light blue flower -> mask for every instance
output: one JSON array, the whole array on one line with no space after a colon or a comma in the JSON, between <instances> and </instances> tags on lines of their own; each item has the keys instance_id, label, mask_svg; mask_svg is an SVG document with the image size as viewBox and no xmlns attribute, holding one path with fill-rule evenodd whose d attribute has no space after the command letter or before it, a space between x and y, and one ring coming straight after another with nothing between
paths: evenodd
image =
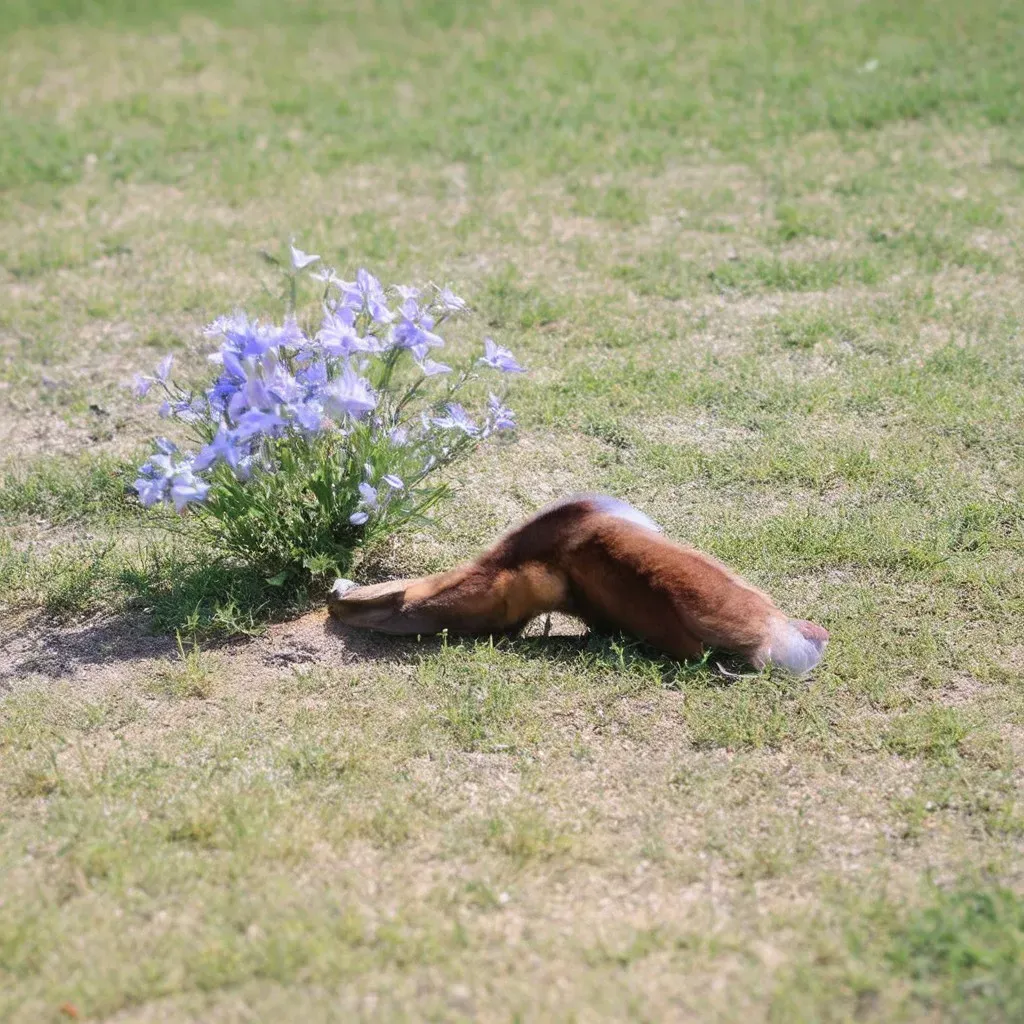
<instances>
[{"instance_id":1,"label":"light blue flower","mask_svg":"<svg viewBox=\"0 0 1024 1024\"><path fill-rule=\"evenodd\" d=\"M301 271L310 265L320 260L320 255L308 254L299 249L292 243L290 246L291 259L293 268L297 271Z\"/></svg>"},{"instance_id":2,"label":"light blue flower","mask_svg":"<svg viewBox=\"0 0 1024 1024\"><path fill-rule=\"evenodd\" d=\"M296 380L301 384L309 389L311 393L316 393L327 383L328 379L327 365L323 359L319 359L310 363L296 373Z\"/></svg>"},{"instance_id":3,"label":"light blue flower","mask_svg":"<svg viewBox=\"0 0 1024 1024\"><path fill-rule=\"evenodd\" d=\"M203 329L203 333L209 336L225 336L230 332L236 331L249 323L248 318L243 312L239 311L233 314L218 317Z\"/></svg>"},{"instance_id":4,"label":"light blue flower","mask_svg":"<svg viewBox=\"0 0 1024 1024\"><path fill-rule=\"evenodd\" d=\"M358 488L360 495L362 504L371 509L377 508L378 504L378 493L376 488L364 481L359 484Z\"/></svg>"},{"instance_id":5,"label":"light blue flower","mask_svg":"<svg viewBox=\"0 0 1024 1024\"><path fill-rule=\"evenodd\" d=\"M324 318L321 328L317 335L317 340L327 355L346 358L357 352L367 352L373 347L371 341L360 336L353 326L343 318L332 313L327 313Z\"/></svg>"},{"instance_id":6,"label":"light blue flower","mask_svg":"<svg viewBox=\"0 0 1024 1024\"><path fill-rule=\"evenodd\" d=\"M503 405L500 399L493 394L489 394L488 403L491 429L499 431L509 430L516 428L515 416L512 410Z\"/></svg>"},{"instance_id":7,"label":"light blue flower","mask_svg":"<svg viewBox=\"0 0 1024 1024\"><path fill-rule=\"evenodd\" d=\"M141 374L135 374L133 381L133 389L137 398L142 398L146 396L154 383L160 383L166 385L173 362L173 354L169 354L160 361L152 377Z\"/></svg>"},{"instance_id":8,"label":"light blue flower","mask_svg":"<svg viewBox=\"0 0 1024 1024\"><path fill-rule=\"evenodd\" d=\"M387 474L382 477L382 482L388 486L392 491L401 491L405 489L404 483L401 478L394 474Z\"/></svg>"},{"instance_id":9,"label":"light blue flower","mask_svg":"<svg viewBox=\"0 0 1024 1024\"><path fill-rule=\"evenodd\" d=\"M248 440L258 434L274 435L286 422L276 413L253 409L243 414L238 420L236 428L236 434L239 440Z\"/></svg>"},{"instance_id":10,"label":"light blue flower","mask_svg":"<svg viewBox=\"0 0 1024 1024\"><path fill-rule=\"evenodd\" d=\"M161 437L157 442L160 450L141 466L134 486L143 504L148 507L161 501L171 499L179 512L190 502L204 500L209 490L209 483L196 476L192 459L185 457L176 462L171 459L178 452L174 444Z\"/></svg>"},{"instance_id":11,"label":"light blue flower","mask_svg":"<svg viewBox=\"0 0 1024 1024\"><path fill-rule=\"evenodd\" d=\"M225 461L233 470L237 468L241 459L246 452L240 445L238 434L222 425L211 442L200 451L193 462L193 468L198 471L204 470L219 461Z\"/></svg>"},{"instance_id":12,"label":"light blue flower","mask_svg":"<svg viewBox=\"0 0 1024 1024\"><path fill-rule=\"evenodd\" d=\"M432 419L433 424L444 429L457 429L468 435L474 435L478 433L479 429L462 406L458 403L448 403L446 407L447 411L447 416Z\"/></svg>"},{"instance_id":13,"label":"light blue flower","mask_svg":"<svg viewBox=\"0 0 1024 1024\"><path fill-rule=\"evenodd\" d=\"M452 368L446 364L428 358L424 358L418 361L418 365L424 375L428 377L452 372Z\"/></svg>"},{"instance_id":14,"label":"light blue flower","mask_svg":"<svg viewBox=\"0 0 1024 1024\"><path fill-rule=\"evenodd\" d=\"M204 501L210 488L210 484L196 476L188 466L183 466L172 479L170 489L170 496L179 514L190 502L200 502Z\"/></svg>"},{"instance_id":15,"label":"light blue flower","mask_svg":"<svg viewBox=\"0 0 1024 1024\"><path fill-rule=\"evenodd\" d=\"M303 402L297 402L287 406L285 412L306 431L313 432L320 430L323 424L324 409L321 403L314 400Z\"/></svg>"},{"instance_id":16,"label":"light blue flower","mask_svg":"<svg viewBox=\"0 0 1024 1024\"><path fill-rule=\"evenodd\" d=\"M433 322L428 316L418 322L403 315L401 322L392 329L392 341L397 348L409 349L417 360L421 360L425 358L430 348L442 347L445 341L429 329L433 326Z\"/></svg>"},{"instance_id":17,"label":"light blue flower","mask_svg":"<svg viewBox=\"0 0 1024 1024\"><path fill-rule=\"evenodd\" d=\"M204 397L197 397L190 399L183 399L172 402L166 400L161 407L160 414L165 417L171 416L186 423L195 423L205 418L208 411L208 405Z\"/></svg>"},{"instance_id":18,"label":"light blue flower","mask_svg":"<svg viewBox=\"0 0 1024 1024\"><path fill-rule=\"evenodd\" d=\"M377 399L368 381L356 374L351 365L347 364L341 377L334 381L324 389L324 405L327 412L336 416L349 416L355 419L360 419L376 407Z\"/></svg>"},{"instance_id":19,"label":"light blue flower","mask_svg":"<svg viewBox=\"0 0 1024 1024\"><path fill-rule=\"evenodd\" d=\"M312 272L310 276L312 279L320 281L327 285L335 284L340 281L334 269L326 266L319 270Z\"/></svg>"},{"instance_id":20,"label":"light blue flower","mask_svg":"<svg viewBox=\"0 0 1024 1024\"><path fill-rule=\"evenodd\" d=\"M155 374L155 380L166 383L173 364L174 358L173 354L169 354L161 360L156 369Z\"/></svg>"},{"instance_id":21,"label":"light blue flower","mask_svg":"<svg viewBox=\"0 0 1024 1024\"><path fill-rule=\"evenodd\" d=\"M353 525L361 525L368 521L370 512L379 508L378 491L369 482L363 481L358 486L360 497L360 509L350 515L349 520ZM371 468L367 465L365 468L369 476Z\"/></svg>"},{"instance_id":22,"label":"light blue flower","mask_svg":"<svg viewBox=\"0 0 1024 1024\"><path fill-rule=\"evenodd\" d=\"M139 496L141 503L146 507L150 507L164 500L167 491L168 483L166 479L162 477L155 478L140 476L133 485Z\"/></svg>"},{"instance_id":23,"label":"light blue flower","mask_svg":"<svg viewBox=\"0 0 1024 1024\"><path fill-rule=\"evenodd\" d=\"M466 309L467 305L463 299L453 293L450 288L446 286L439 291L438 300L439 304L448 312L458 312Z\"/></svg>"},{"instance_id":24,"label":"light blue flower","mask_svg":"<svg viewBox=\"0 0 1024 1024\"><path fill-rule=\"evenodd\" d=\"M520 373L525 372L525 368L518 363L510 350L496 344L489 336L485 341L485 355L477 361L505 373Z\"/></svg>"},{"instance_id":25,"label":"light blue flower","mask_svg":"<svg viewBox=\"0 0 1024 1024\"><path fill-rule=\"evenodd\" d=\"M388 308L386 296L379 280L362 267L357 272L356 280L352 282L338 282L342 292L341 304L356 309L365 308L375 322L385 324L393 321L394 315Z\"/></svg>"}]
</instances>

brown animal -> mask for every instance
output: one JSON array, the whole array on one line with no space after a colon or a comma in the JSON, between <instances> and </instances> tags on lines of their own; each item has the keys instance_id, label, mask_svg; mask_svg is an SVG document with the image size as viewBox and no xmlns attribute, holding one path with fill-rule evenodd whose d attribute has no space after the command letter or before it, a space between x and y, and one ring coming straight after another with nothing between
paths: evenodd
<instances>
[{"instance_id":1,"label":"brown animal","mask_svg":"<svg viewBox=\"0 0 1024 1024\"><path fill-rule=\"evenodd\" d=\"M748 585L715 559L666 539L656 524L623 501L600 495L577 495L543 509L471 563L432 576L360 587L339 579L329 597L330 615L345 624L395 634L431 634L446 630L460 634L515 633L536 616L557 610L580 618L593 628L622 630L677 658L694 659L710 648L739 655L759 670L772 663L800 675L818 664L828 640L828 631L810 622L788 618L766 594Z\"/></svg>"}]
</instances>

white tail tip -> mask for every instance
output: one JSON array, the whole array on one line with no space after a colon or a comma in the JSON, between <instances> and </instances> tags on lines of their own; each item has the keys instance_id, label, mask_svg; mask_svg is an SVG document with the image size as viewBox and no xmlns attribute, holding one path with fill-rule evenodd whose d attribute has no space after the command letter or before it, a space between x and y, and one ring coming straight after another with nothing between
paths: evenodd
<instances>
[{"instance_id":1,"label":"white tail tip","mask_svg":"<svg viewBox=\"0 0 1024 1024\"><path fill-rule=\"evenodd\" d=\"M770 647L764 660L795 675L803 675L816 667L822 658L829 639L829 634L824 628L806 620L797 620L789 619L773 635Z\"/></svg>"}]
</instances>

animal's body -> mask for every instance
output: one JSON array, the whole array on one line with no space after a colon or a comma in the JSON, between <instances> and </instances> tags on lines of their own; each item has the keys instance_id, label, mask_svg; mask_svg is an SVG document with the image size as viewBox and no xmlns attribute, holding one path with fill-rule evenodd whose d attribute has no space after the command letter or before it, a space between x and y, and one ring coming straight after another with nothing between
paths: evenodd
<instances>
[{"instance_id":1,"label":"animal's body","mask_svg":"<svg viewBox=\"0 0 1024 1024\"><path fill-rule=\"evenodd\" d=\"M624 502L602 495L578 495L549 506L506 535L474 561L437 575L361 587L339 580L329 598L330 614L345 624L396 634L431 634L447 630L461 635L516 632L537 616L557 610L580 618L593 628L624 631L679 659L694 659L710 648L737 654L759 669L771 663L801 675L819 662L829 637L826 630L808 621L789 619L766 594L749 585L712 557L667 539L654 522Z\"/></svg>"}]
</instances>

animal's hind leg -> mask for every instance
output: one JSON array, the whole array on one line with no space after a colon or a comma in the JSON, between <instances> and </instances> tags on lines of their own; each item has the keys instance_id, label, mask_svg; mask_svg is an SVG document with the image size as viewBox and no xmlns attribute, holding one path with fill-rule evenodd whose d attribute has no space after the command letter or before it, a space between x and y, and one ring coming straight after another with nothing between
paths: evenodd
<instances>
[{"instance_id":1,"label":"animal's hind leg","mask_svg":"<svg viewBox=\"0 0 1024 1024\"><path fill-rule=\"evenodd\" d=\"M330 614L344 624L396 634L431 634L446 630L465 634L515 633L537 614L560 608L565 588L561 577L535 564L517 567L513 570L497 568L478 562L448 572L413 580L399 580L373 586L349 588L336 586L327 600Z\"/></svg>"}]
</instances>

